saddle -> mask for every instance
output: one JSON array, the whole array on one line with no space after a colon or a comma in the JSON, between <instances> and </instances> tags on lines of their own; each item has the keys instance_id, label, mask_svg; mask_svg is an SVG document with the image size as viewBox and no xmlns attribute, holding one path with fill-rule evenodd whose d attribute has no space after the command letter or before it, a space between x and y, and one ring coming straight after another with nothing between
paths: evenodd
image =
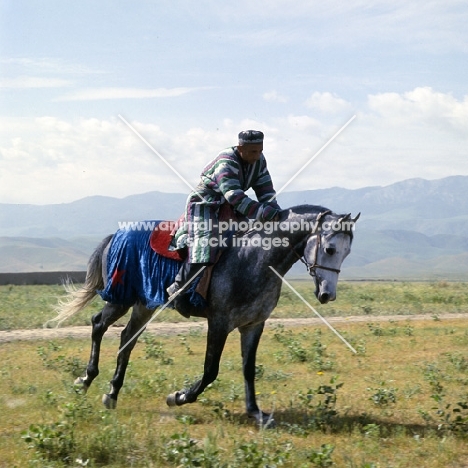
<instances>
[{"instance_id":1,"label":"saddle","mask_svg":"<svg viewBox=\"0 0 468 468\"><path fill-rule=\"evenodd\" d=\"M184 214L175 222L162 222L155 227L150 237L150 245L153 251L164 257L182 262L185 261L188 254L187 249L175 250L171 249L171 241L176 232L185 219ZM204 300L206 300L211 278L213 266L219 259L224 250L220 250L216 257L215 263L205 268L203 274L196 287L196 292L202 296ZM218 221L230 221L228 220L240 221L239 217L229 203L225 202L221 206L218 213Z\"/></svg>"},{"instance_id":2,"label":"saddle","mask_svg":"<svg viewBox=\"0 0 468 468\"><path fill-rule=\"evenodd\" d=\"M163 257L181 262L185 261L188 253L187 249L171 250L171 243L173 236L182 222L180 218L176 223L163 222L156 226L150 236L150 245L152 250ZM208 290L210 284L212 271L214 264L205 268L201 277L196 287L195 291L202 296L206 302ZM167 226L176 226L172 229L167 229ZM215 261L219 260L220 253L219 253Z\"/></svg>"},{"instance_id":3,"label":"saddle","mask_svg":"<svg viewBox=\"0 0 468 468\"><path fill-rule=\"evenodd\" d=\"M163 221L155 227L150 237L150 245L153 251L166 258L183 262L187 256L187 250L176 250L170 249L170 247L173 236L181 223L181 219L176 222L167 222Z\"/></svg>"}]
</instances>

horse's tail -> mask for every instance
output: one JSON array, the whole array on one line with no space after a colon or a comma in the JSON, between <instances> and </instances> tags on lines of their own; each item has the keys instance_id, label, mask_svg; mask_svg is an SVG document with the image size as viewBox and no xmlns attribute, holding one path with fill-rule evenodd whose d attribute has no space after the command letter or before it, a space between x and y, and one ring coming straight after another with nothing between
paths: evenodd
<instances>
[{"instance_id":1,"label":"horse's tail","mask_svg":"<svg viewBox=\"0 0 468 468\"><path fill-rule=\"evenodd\" d=\"M66 298L58 301L58 304L53 308L57 312L57 316L45 323L44 327L48 327L50 323L55 323L57 327L64 321L76 314L89 304L96 295L96 290L104 289L103 270L102 266L103 258L103 253L113 235L109 235L100 243L91 256L88 262L86 278L82 287L77 289L69 279L63 284L67 294Z\"/></svg>"}]
</instances>

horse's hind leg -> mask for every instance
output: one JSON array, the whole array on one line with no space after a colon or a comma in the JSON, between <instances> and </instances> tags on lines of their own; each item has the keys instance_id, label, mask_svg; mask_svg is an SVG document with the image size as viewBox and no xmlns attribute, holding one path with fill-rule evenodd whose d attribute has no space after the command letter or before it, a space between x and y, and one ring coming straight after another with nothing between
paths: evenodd
<instances>
[{"instance_id":1,"label":"horse's hind leg","mask_svg":"<svg viewBox=\"0 0 468 468\"><path fill-rule=\"evenodd\" d=\"M126 370L129 361L130 355L139 337L144 330L147 323L152 316L153 310L148 309L138 302L133 308L132 314L129 322L122 332L116 370L110 384L110 392L103 395L102 401L106 408L111 409L116 408L118 395L123 384Z\"/></svg>"},{"instance_id":2,"label":"horse's hind leg","mask_svg":"<svg viewBox=\"0 0 468 468\"><path fill-rule=\"evenodd\" d=\"M124 315L128 311L129 307L122 306L106 303L103 309L98 313L92 317L92 343L89 362L84 376L75 380L75 385L82 386L83 390L86 392L94 379L99 375L99 363L100 349L103 336L107 329L111 325Z\"/></svg>"},{"instance_id":3,"label":"horse's hind leg","mask_svg":"<svg viewBox=\"0 0 468 468\"><path fill-rule=\"evenodd\" d=\"M253 326L243 327L238 328L241 334L241 347L243 363L243 369L246 400L246 409L249 417L254 418L259 426L264 427L274 427L274 421L271 415L265 413L260 410L256 402L255 389L256 356L258 345L264 329L264 322Z\"/></svg>"}]
</instances>

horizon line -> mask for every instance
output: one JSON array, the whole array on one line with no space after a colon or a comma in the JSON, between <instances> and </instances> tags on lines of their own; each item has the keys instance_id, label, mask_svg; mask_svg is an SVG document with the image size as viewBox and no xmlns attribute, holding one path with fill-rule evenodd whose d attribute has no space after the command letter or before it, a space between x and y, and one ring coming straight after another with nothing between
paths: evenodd
<instances>
[{"instance_id":1,"label":"horizon line","mask_svg":"<svg viewBox=\"0 0 468 468\"><path fill-rule=\"evenodd\" d=\"M308 192L340 189L338 190L354 191L373 188L384 188L404 182L417 180L430 182L439 181L452 178L463 177L468 178L468 175L459 174L457 175L453 175L431 179L420 177L414 177L403 179L384 185L367 185L356 188L349 188L338 186L334 186L323 188L315 188L302 190L286 191L283 192L278 195L280 197L285 194ZM0 202L0 205L26 205L39 206L62 205L74 203L90 198L100 197L101 198L109 198L117 200L123 200L130 197L139 196L154 193L158 193L170 195L180 195L186 197L188 196L188 192L166 192L158 190L149 191L131 194L121 197L99 194L89 195L69 201L50 203L11 202Z\"/></svg>"}]
</instances>

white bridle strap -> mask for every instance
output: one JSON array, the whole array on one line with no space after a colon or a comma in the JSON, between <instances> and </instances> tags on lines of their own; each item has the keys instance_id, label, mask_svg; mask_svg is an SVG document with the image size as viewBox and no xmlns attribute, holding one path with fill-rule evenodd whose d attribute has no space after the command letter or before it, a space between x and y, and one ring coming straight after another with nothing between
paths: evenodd
<instances>
[{"instance_id":1,"label":"white bridle strap","mask_svg":"<svg viewBox=\"0 0 468 468\"><path fill-rule=\"evenodd\" d=\"M321 230L322 218L332 212L329 210L326 211L322 212L317 216L317 235L316 233L317 239L316 244L314 250L314 256L313 263L308 263L304 256L301 257L293 247L292 249L299 259L306 265L308 272L311 276L316 276L316 268L334 272L338 274L340 273L340 269L333 268L318 264L317 262L319 249L321 244L321 236L320 232ZM314 234L311 232L308 237L309 238Z\"/></svg>"}]
</instances>

